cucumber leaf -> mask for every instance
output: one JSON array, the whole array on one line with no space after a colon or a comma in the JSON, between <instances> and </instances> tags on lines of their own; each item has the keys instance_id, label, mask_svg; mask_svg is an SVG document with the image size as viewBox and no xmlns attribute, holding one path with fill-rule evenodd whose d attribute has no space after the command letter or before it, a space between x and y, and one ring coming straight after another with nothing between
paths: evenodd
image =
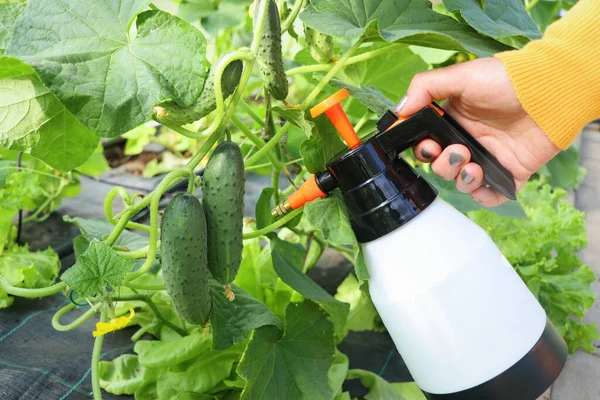
<instances>
[{"instance_id":1,"label":"cucumber leaf","mask_svg":"<svg viewBox=\"0 0 600 400\"><path fill-rule=\"evenodd\" d=\"M388 42L401 42L409 44L451 50L466 51L482 57L512 48L491 38L479 35L474 29L449 17L433 11L431 3L426 0L393 0L382 2L378 0L356 0L350 3L344 0L312 0L309 6L300 15L300 19L308 26L330 35L353 40L362 36L369 40L376 40L380 38Z\"/></svg>"},{"instance_id":2,"label":"cucumber leaf","mask_svg":"<svg viewBox=\"0 0 600 400\"><path fill-rule=\"evenodd\" d=\"M256 228L261 229L269 225L275 221L275 218L271 214L272 205L271 202L271 198L273 197L274 189L270 187L267 187L262 190L258 200L255 207L256 223Z\"/></svg>"},{"instance_id":3,"label":"cucumber leaf","mask_svg":"<svg viewBox=\"0 0 600 400\"><path fill-rule=\"evenodd\" d=\"M115 137L136 127L150 119L154 105L165 100L172 100L185 107L190 106L198 97L202 90L206 71L204 64L206 42L201 32L187 22L162 11L141 11L149 4L149 0L108 0L101 2L93 0L30 0L16 24L14 34L6 53L22 60L33 66L45 84L83 125L104 137ZM130 28L135 19L136 35L130 34ZM33 41L31 32L39 32Z\"/></svg>"},{"instance_id":4,"label":"cucumber leaf","mask_svg":"<svg viewBox=\"0 0 600 400\"><path fill-rule=\"evenodd\" d=\"M99 367L100 385L103 389L110 393L118 395L128 394L132 395L136 390L142 386L145 367L139 365L138 355L128 354L124 354L109 362L105 361L100 361Z\"/></svg>"},{"instance_id":5,"label":"cucumber leaf","mask_svg":"<svg viewBox=\"0 0 600 400\"><path fill-rule=\"evenodd\" d=\"M115 250L105 243L94 239L84 253L80 255L75 264L64 272L61 277L64 282L79 294L84 297L91 297L103 292L105 288L120 286L127 272L131 270L135 262L119 256Z\"/></svg>"},{"instance_id":6,"label":"cucumber leaf","mask_svg":"<svg viewBox=\"0 0 600 400\"><path fill-rule=\"evenodd\" d=\"M349 274L347 278L341 283L337 290L336 299L350 304L350 310L347 325L347 330L358 331L384 331L384 326L374 305L368 294L360 288L359 282L353 274Z\"/></svg>"},{"instance_id":7,"label":"cucumber leaf","mask_svg":"<svg viewBox=\"0 0 600 400\"><path fill-rule=\"evenodd\" d=\"M241 400L254 399L276 399L299 400L303 399L320 400L329 400L334 396L328 381L328 372L334 359L335 348L334 337L334 327L328 316L316 303L306 300L301 303L290 303L286 309L283 335L276 327L266 326L255 330L237 369L238 374L247 380L247 384L242 393Z\"/></svg>"},{"instance_id":8,"label":"cucumber leaf","mask_svg":"<svg viewBox=\"0 0 600 400\"><path fill-rule=\"evenodd\" d=\"M274 269L283 282L284 282L303 296L318 303L330 316L335 326L335 330L337 338L344 338L346 331L345 327L349 310L349 305L335 299L309 277L301 270L305 253L304 246L288 242L280 239L275 235L271 235L271 255Z\"/></svg>"},{"instance_id":9,"label":"cucumber leaf","mask_svg":"<svg viewBox=\"0 0 600 400\"><path fill-rule=\"evenodd\" d=\"M347 356L338 350L336 348L334 361L329 370L328 378L330 387L335 395L341 394L343 384L346 378L347 373L349 368L349 360Z\"/></svg>"},{"instance_id":10,"label":"cucumber leaf","mask_svg":"<svg viewBox=\"0 0 600 400\"><path fill-rule=\"evenodd\" d=\"M273 314L264 304L257 300L235 285L231 285L231 289L235 295L235 301L229 301L225 296L224 291L224 287L216 281L211 279L210 284L212 299L212 309L210 318L211 326L213 330L213 340L212 349L217 350L223 350L229 348L236 343L246 341L252 330L267 325L271 325L281 329L282 324L280 319Z\"/></svg>"},{"instance_id":11,"label":"cucumber leaf","mask_svg":"<svg viewBox=\"0 0 600 400\"><path fill-rule=\"evenodd\" d=\"M0 147L24 152L42 160L52 167L62 172L67 172L84 163L97 147L99 141L97 135L82 125L75 117L42 82L34 70L30 66L15 58L5 56L0 58Z\"/></svg>"},{"instance_id":12,"label":"cucumber leaf","mask_svg":"<svg viewBox=\"0 0 600 400\"><path fill-rule=\"evenodd\" d=\"M529 41L540 38L541 34L537 26L527 12L523 4L522 0L487 0L484 8L475 0L444 0L444 4L447 10L451 12L458 12L467 23L481 34L500 40L511 37L515 37L522 46Z\"/></svg>"},{"instance_id":13,"label":"cucumber leaf","mask_svg":"<svg viewBox=\"0 0 600 400\"><path fill-rule=\"evenodd\" d=\"M365 387L369 388L369 392L364 397L365 400L412 400L410 399L406 399L397 392L391 384L381 377L374 373L369 371L357 369L351 369L348 373L347 379L351 380L354 379L359 379Z\"/></svg>"},{"instance_id":14,"label":"cucumber leaf","mask_svg":"<svg viewBox=\"0 0 600 400\"><path fill-rule=\"evenodd\" d=\"M64 216L63 220L77 225L83 237L89 241L95 240L103 240L107 238L114 229L114 226L104 219L87 219L79 217L74 217ZM114 246L119 247L125 247L131 250L138 250L148 245L148 238L127 230L124 230L115 243Z\"/></svg>"},{"instance_id":15,"label":"cucumber leaf","mask_svg":"<svg viewBox=\"0 0 600 400\"><path fill-rule=\"evenodd\" d=\"M11 39L14 26L18 17L25 7L25 2L6 2L3 0L0 3L0 56L3 53Z\"/></svg>"}]
</instances>

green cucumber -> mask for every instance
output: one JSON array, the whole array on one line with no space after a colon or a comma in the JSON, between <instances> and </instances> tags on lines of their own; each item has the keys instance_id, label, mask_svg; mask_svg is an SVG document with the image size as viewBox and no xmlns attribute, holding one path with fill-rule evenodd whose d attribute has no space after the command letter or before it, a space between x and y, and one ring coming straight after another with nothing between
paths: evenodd
<instances>
[{"instance_id":1,"label":"green cucumber","mask_svg":"<svg viewBox=\"0 0 600 400\"><path fill-rule=\"evenodd\" d=\"M310 53L314 60L320 63L329 63L333 54L333 40L332 36L324 34L305 25L304 27L305 39Z\"/></svg>"},{"instance_id":2,"label":"green cucumber","mask_svg":"<svg viewBox=\"0 0 600 400\"><path fill-rule=\"evenodd\" d=\"M283 101L287 97L289 89L283 62L280 18L278 8L274 0L259 0L257 4L254 8L253 22L255 31L258 21L262 6L268 7L268 11L265 20L257 55L257 61L264 85L266 89L275 99ZM268 1L268 5L264 5L264 1Z\"/></svg>"},{"instance_id":3,"label":"green cucumber","mask_svg":"<svg viewBox=\"0 0 600 400\"><path fill-rule=\"evenodd\" d=\"M171 125L181 126L198 120L204 117L216 109L216 97L214 91L214 68L210 69L206 80L202 92L194 105L187 107L182 107L172 101L163 102L154 108L156 118L159 122ZM240 80L243 69L243 64L241 60L235 60L228 64L222 74L221 84L223 99L227 99L235 90ZM214 64L216 65L227 53Z\"/></svg>"},{"instance_id":4,"label":"green cucumber","mask_svg":"<svg viewBox=\"0 0 600 400\"><path fill-rule=\"evenodd\" d=\"M207 263L207 233L205 215L201 202L194 195L187 193L178 193L169 203L163 215L161 225L161 244L162 266L163 275L167 292L170 296L177 312L187 322L193 324L203 324L208 320L212 305L212 300L209 287L209 279L210 275Z\"/></svg>"},{"instance_id":5,"label":"green cucumber","mask_svg":"<svg viewBox=\"0 0 600 400\"><path fill-rule=\"evenodd\" d=\"M217 146L209 158L203 175L202 194L202 201L205 212L208 235L207 241L208 251L208 266L213 278L222 284L227 285L235 279L241 263L243 243L243 226L244 206L245 176L243 156L239 147L236 143L229 141L224 141Z\"/></svg>"}]
</instances>

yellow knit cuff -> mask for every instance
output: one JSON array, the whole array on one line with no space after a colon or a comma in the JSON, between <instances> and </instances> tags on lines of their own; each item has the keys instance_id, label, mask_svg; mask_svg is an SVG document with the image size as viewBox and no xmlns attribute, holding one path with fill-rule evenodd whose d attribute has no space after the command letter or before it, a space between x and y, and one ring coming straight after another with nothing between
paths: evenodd
<instances>
[{"instance_id":1,"label":"yellow knit cuff","mask_svg":"<svg viewBox=\"0 0 600 400\"><path fill-rule=\"evenodd\" d=\"M585 0L569 12L567 16L550 27L542 39L530 42L523 49L495 54L496 58L502 61L523 107L557 147L565 149L569 146L585 125L600 116L600 31L596 26L600 17L600 1L595 0L591 1Z\"/></svg>"}]
</instances>

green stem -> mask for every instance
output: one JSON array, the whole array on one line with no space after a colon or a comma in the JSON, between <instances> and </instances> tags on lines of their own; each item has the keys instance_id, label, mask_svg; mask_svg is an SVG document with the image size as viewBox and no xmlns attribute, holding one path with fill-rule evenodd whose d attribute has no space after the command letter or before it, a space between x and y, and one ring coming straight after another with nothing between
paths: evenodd
<instances>
[{"instance_id":1,"label":"green stem","mask_svg":"<svg viewBox=\"0 0 600 400\"><path fill-rule=\"evenodd\" d=\"M231 120L236 127L255 145L260 149L267 144L259 137L252 132L235 114L231 116ZM271 151L266 154L269 160L274 167L280 167L280 163Z\"/></svg>"},{"instance_id":2,"label":"green stem","mask_svg":"<svg viewBox=\"0 0 600 400\"><path fill-rule=\"evenodd\" d=\"M126 227L132 215L131 211L130 211L123 214L123 216L119 220L117 224L107 239L106 242L107 245L112 246Z\"/></svg>"},{"instance_id":3,"label":"green stem","mask_svg":"<svg viewBox=\"0 0 600 400\"><path fill-rule=\"evenodd\" d=\"M94 315L98 310L93 307L89 309L82 315L72 322L66 325L60 324L60 319L68 312L76 308L75 304L70 303L65 306L56 312L53 317L51 322L54 329L61 332L68 331L72 330L82 325Z\"/></svg>"},{"instance_id":4,"label":"green stem","mask_svg":"<svg viewBox=\"0 0 600 400\"><path fill-rule=\"evenodd\" d=\"M60 196L60 194L67 182L62 178L57 188L52 195L47 197L43 203L35 210L33 214L22 220L23 223L29 222L35 220L38 215L53 201Z\"/></svg>"},{"instance_id":5,"label":"green stem","mask_svg":"<svg viewBox=\"0 0 600 400\"><path fill-rule=\"evenodd\" d=\"M193 139L200 139L204 137L204 133L200 132L195 132L187 129L180 126L178 126L161 122L161 124L174 131L186 137Z\"/></svg>"},{"instance_id":6,"label":"green stem","mask_svg":"<svg viewBox=\"0 0 600 400\"><path fill-rule=\"evenodd\" d=\"M275 168L273 168L272 173L272 177L271 181L273 190L273 196L275 204L279 204L279 180L281 171Z\"/></svg>"},{"instance_id":7,"label":"green stem","mask_svg":"<svg viewBox=\"0 0 600 400\"><path fill-rule=\"evenodd\" d=\"M242 100L240 100L239 104L250 117L261 126L264 126L265 124L263 120L251 107L246 101Z\"/></svg>"},{"instance_id":8,"label":"green stem","mask_svg":"<svg viewBox=\"0 0 600 400\"><path fill-rule=\"evenodd\" d=\"M361 62L366 61L373 58L390 52L392 48L402 47L406 47L406 45L400 44L391 44L391 45L364 53L356 56L351 57L344 63L343 67L344 67ZM290 69L285 73L289 76L300 74L304 74L316 72L323 72L328 71L334 67L334 62L329 64L318 64L298 67Z\"/></svg>"},{"instance_id":9,"label":"green stem","mask_svg":"<svg viewBox=\"0 0 600 400\"><path fill-rule=\"evenodd\" d=\"M114 200L117 196L121 196L124 204L126 208L120 213L121 219L124 214L128 212L131 205L132 200L130 195L124 188L120 187L115 187L111 189L105 198L104 203L104 210L105 216L110 224L117 225L118 221L113 214L112 207ZM127 221L125 228L135 229L150 232L150 227L146 225L139 223ZM133 212L131 216L135 215L138 212Z\"/></svg>"},{"instance_id":10,"label":"green stem","mask_svg":"<svg viewBox=\"0 0 600 400\"><path fill-rule=\"evenodd\" d=\"M302 7L306 0L296 0L296 2L290 13L283 23L281 25L281 34L283 35L292 26L298 15Z\"/></svg>"},{"instance_id":11,"label":"green stem","mask_svg":"<svg viewBox=\"0 0 600 400\"><path fill-rule=\"evenodd\" d=\"M174 324L169 321L163 317L149 295L132 295L130 296L121 296L111 298L115 301L142 301L146 303L150 308L154 314L155 318L162 321L162 323L170 328L182 336L187 336L188 332Z\"/></svg>"},{"instance_id":12,"label":"green stem","mask_svg":"<svg viewBox=\"0 0 600 400\"><path fill-rule=\"evenodd\" d=\"M0 289L8 294L21 297L28 298L37 298L51 296L55 294L60 292L66 288L66 284L63 282L58 283L48 287L31 289L17 287L13 286L2 276L0 276Z\"/></svg>"},{"instance_id":13,"label":"green stem","mask_svg":"<svg viewBox=\"0 0 600 400\"><path fill-rule=\"evenodd\" d=\"M137 259L142 258L146 256L149 250L149 245L134 251L117 251L117 254L125 258L132 259ZM160 247L160 241L157 242L157 247Z\"/></svg>"},{"instance_id":14,"label":"green stem","mask_svg":"<svg viewBox=\"0 0 600 400\"><path fill-rule=\"evenodd\" d=\"M63 179L63 176L58 176L48 173L30 168L24 167L9 166L5 167L0 167L0 171L7 170L14 170L15 172L20 171L25 171L34 173L48 177L50 177L56 179Z\"/></svg>"},{"instance_id":15,"label":"green stem","mask_svg":"<svg viewBox=\"0 0 600 400\"><path fill-rule=\"evenodd\" d=\"M131 336L131 340L132 342L136 342L142 336L147 332L155 325L153 324L149 324L139 329Z\"/></svg>"},{"instance_id":16,"label":"green stem","mask_svg":"<svg viewBox=\"0 0 600 400\"><path fill-rule=\"evenodd\" d=\"M91 374L93 393L94 400L102 400L102 396L101 392L99 372L99 364L103 342L104 340L104 335L100 335L95 338L91 361ZM100 319L101 322L107 322L107 317L106 312L102 311Z\"/></svg>"},{"instance_id":17,"label":"green stem","mask_svg":"<svg viewBox=\"0 0 600 400\"><path fill-rule=\"evenodd\" d=\"M370 115L370 111L368 110L367 110L358 122L354 128L355 132L358 132L364 125L369 119Z\"/></svg>"},{"instance_id":18,"label":"green stem","mask_svg":"<svg viewBox=\"0 0 600 400\"><path fill-rule=\"evenodd\" d=\"M253 165L264 156L271 152L278 143L287 132L291 126L290 122L286 122L274 136L267 142L265 146L261 148L248 159L245 164L247 166L251 166Z\"/></svg>"},{"instance_id":19,"label":"green stem","mask_svg":"<svg viewBox=\"0 0 600 400\"><path fill-rule=\"evenodd\" d=\"M533 1L529 2L528 3L526 6L526 10L529 11L540 1L538 0L531 0Z\"/></svg>"},{"instance_id":20,"label":"green stem","mask_svg":"<svg viewBox=\"0 0 600 400\"><path fill-rule=\"evenodd\" d=\"M132 289L145 290L164 290L166 289L164 284L143 284L134 282L130 282L124 285Z\"/></svg>"},{"instance_id":21,"label":"green stem","mask_svg":"<svg viewBox=\"0 0 600 400\"><path fill-rule=\"evenodd\" d=\"M253 232L248 233L243 235L244 240L256 238L263 236L281 227L301 213L302 213L302 208L300 208L291 212L275 222L263 228Z\"/></svg>"},{"instance_id":22,"label":"green stem","mask_svg":"<svg viewBox=\"0 0 600 400\"><path fill-rule=\"evenodd\" d=\"M263 163L265 164L260 164L251 166L249 167L245 167L245 171L250 171L263 168L266 167L272 166L272 163ZM299 158L282 164L283 166L287 166L299 163L303 160L303 158Z\"/></svg>"}]
</instances>

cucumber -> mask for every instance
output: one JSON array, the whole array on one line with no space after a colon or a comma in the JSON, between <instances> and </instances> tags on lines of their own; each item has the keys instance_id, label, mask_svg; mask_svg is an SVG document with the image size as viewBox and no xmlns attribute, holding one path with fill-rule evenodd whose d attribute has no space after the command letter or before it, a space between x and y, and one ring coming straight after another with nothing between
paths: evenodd
<instances>
[{"instance_id":1,"label":"cucumber","mask_svg":"<svg viewBox=\"0 0 600 400\"><path fill-rule=\"evenodd\" d=\"M227 285L235 279L240 266L242 256L245 179L244 163L242 153L238 145L230 141L224 141L217 146L209 158L203 177L202 201L208 230L207 244L208 248L208 266L213 278L222 284Z\"/></svg>"},{"instance_id":2,"label":"cucumber","mask_svg":"<svg viewBox=\"0 0 600 400\"><path fill-rule=\"evenodd\" d=\"M274 0L263 0L259 0L254 9L253 24L255 29L263 6L267 6L268 10L263 29L257 55L257 61L264 85L266 89L275 99L283 101L287 97L289 89L283 62L281 34L281 26L278 8ZM269 3L265 5L265 1Z\"/></svg>"},{"instance_id":3,"label":"cucumber","mask_svg":"<svg viewBox=\"0 0 600 400\"><path fill-rule=\"evenodd\" d=\"M333 54L333 40L332 36L324 34L305 25L304 27L305 39L310 53L314 60L320 63L329 63Z\"/></svg>"},{"instance_id":4,"label":"cucumber","mask_svg":"<svg viewBox=\"0 0 600 400\"><path fill-rule=\"evenodd\" d=\"M207 233L205 215L201 202L194 195L187 193L178 193L169 203L163 215L161 225L161 247L163 275L167 292L170 296L179 315L187 322L193 324L203 324L208 320L212 305L212 300L209 287L209 272L207 262Z\"/></svg>"},{"instance_id":5,"label":"cucumber","mask_svg":"<svg viewBox=\"0 0 600 400\"><path fill-rule=\"evenodd\" d=\"M196 121L204 117L216 109L216 98L214 92L214 68L210 69L206 80L202 92L194 105L186 108L180 106L172 101L163 102L154 108L155 115L158 121L166 124L180 126ZM235 90L240 80L243 69L243 64L241 60L235 60L226 66L222 74L221 85L224 99L227 99ZM225 54L214 64L216 64L227 54Z\"/></svg>"}]
</instances>

